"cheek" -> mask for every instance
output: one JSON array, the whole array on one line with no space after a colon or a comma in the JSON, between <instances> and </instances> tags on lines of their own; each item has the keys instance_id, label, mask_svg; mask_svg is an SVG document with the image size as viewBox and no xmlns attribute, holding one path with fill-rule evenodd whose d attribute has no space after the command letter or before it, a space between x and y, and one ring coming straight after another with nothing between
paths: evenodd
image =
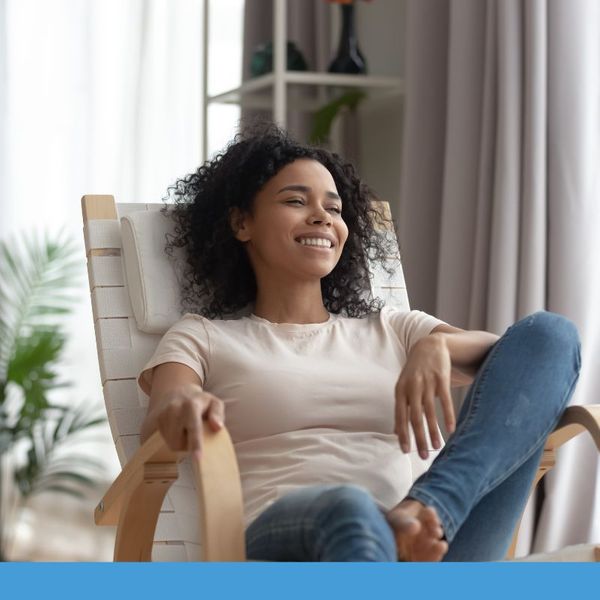
<instances>
[{"instance_id":1,"label":"cheek","mask_svg":"<svg viewBox=\"0 0 600 600\"><path fill-rule=\"evenodd\" d=\"M348 227L344 224L340 227L338 237L341 243L339 244L342 246L344 245L348 237Z\"/></svg>"}]
</instances>

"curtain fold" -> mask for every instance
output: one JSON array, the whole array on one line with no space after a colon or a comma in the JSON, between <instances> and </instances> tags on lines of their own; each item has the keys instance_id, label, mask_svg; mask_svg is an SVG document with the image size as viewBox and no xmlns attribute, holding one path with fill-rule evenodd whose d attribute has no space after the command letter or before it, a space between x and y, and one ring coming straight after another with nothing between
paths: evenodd
<instances>
[{"instance_id":1,"label":"curtain fold","mask_svg":"<svg viewBox=\"0 0 600 600\"><path fill-rule=\"evenodd\" d=\"M430 312L459 327L503 333L508 326L526 315L541 309L562 313L577 324L582 340L583 369L572 403L592 403L600 401L594 392L600 384L600 375L592 366L600 349L600 284L596 273L600 255L597 230L600 226L598 160L600 153L600 5L592 0L566 2L559 0L451 0L441 3L434 0L408 0L405 136L402 163L402 197L395 207L406 278L412 306ZM549 475L539 525L533 540L534 504L527 507L518 552L552 550L570 543L600 541L598 489L600 483L598 455L590 440L577 440L559 453L557 469Z\"/></svg>"},{"instance_id":2,"label":"curtain fold","mask_svg":"<svg viewBox=\"0 0 600 600\"><path fill-rule=\"evenodd\" d=\"M582 340L582 372L573 400L575 404L600 403L600 372L597 358L600 353L600 280L597 275L600 262L600 173L598 166L600 155L600 4L594 0L573 0L569 2L548 0L548 105L549 109L548 132L548 303L555 311L568 315L578 326ZM557 465L546 481L546 498L541 517L536 547L552 549L580 540L594 542L600 541L600 465L596 448L587 437L580 436L560 453Z\"/></svg>"},{"instance_id":3,"label":"curtain fold","mask_svg":"<svg viewBox=\"0 0 600 600\"><path fill-rule=\"evenodd\" d=\"M444 170L444 150L446 131L446 95L449 3L427 1L407 4L405 80L407 92L405 99L404 135L401 167L402 171L401 194L396 210L400 251L403 258L403 269L410 294L411 308L416 308L434 314L436 310L437 282L436 274L439 251L442 181ZM411 260L407 257L418 252L418 260Z\"/></svg>"}]
</instances>

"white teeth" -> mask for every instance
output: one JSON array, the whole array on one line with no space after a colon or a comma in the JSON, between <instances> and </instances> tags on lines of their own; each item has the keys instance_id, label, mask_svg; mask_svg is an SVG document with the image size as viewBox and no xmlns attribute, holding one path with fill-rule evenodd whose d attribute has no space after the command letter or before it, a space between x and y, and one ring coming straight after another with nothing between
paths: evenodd
<instances>
[{"instance_id":1,"label":"white teeth","mask_svg":"<svg viewBox=\"0 0 600 600\"><path fill-rule=\"evenodd\" d=\"M304 245L318 246L323 247L329 248L333 245L330 240L319 238L300 238L300 243Z\"/></svg>"}]
</instances>

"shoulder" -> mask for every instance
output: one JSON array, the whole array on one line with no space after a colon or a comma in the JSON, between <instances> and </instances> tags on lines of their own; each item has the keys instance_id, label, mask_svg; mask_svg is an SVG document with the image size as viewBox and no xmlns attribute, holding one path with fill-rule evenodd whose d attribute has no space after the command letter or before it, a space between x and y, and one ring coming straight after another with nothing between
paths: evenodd
<instances>
[{"instance_id":1,"label":"shoulder","mask_svg":"<svg viewBox=\"0 0 600 600\"><path fill-rule=\"evenodd\" d=\"M399 309L391 307L384 307L381 312L381 318L385 326L393 330L408 351L416 341L428 334L435 328L440 325L445 324L445 322L432 315L420 310L411 310Z\"/></svg>"},{"instance_id":2,"label":"shoulder","mask_svg":"<svg viewBox=\"0 0 600 600\"><path fill-rule=\"evenodd\" d=\"M416 323L429 322L444 323L440 319L424 311L415 309L411 310L385 305L380 312L380 319L392 323L406 325Z\"/></svg>"}]
</instances>

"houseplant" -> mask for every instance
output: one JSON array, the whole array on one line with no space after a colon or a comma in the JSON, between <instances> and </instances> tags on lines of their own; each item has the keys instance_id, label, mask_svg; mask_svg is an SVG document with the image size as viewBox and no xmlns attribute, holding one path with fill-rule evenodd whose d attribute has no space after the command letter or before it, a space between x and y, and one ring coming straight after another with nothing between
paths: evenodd
<instances>
[{"instance_id":1,"label":"houseplant","mask_svg":"<svg viewBox=\"0 0 600 600\"><path fill-rule=\"evenodd\" d=\"M78 261L73 258L79 254L73 242L60 235L53 239L49 237L21 236L0 242L0 559L4 560L7 538L18 513L18 508L30 495L44 491L53 491L78 496L87 487L93 486L104 465L95 458L87 456L70 443L106 420L97 409L82 403L66 404L60 392L70 385L61 378L58 368L67 339L63 323L77 301L76 290L80 274Z\"/></svg>"}]
</instances>

